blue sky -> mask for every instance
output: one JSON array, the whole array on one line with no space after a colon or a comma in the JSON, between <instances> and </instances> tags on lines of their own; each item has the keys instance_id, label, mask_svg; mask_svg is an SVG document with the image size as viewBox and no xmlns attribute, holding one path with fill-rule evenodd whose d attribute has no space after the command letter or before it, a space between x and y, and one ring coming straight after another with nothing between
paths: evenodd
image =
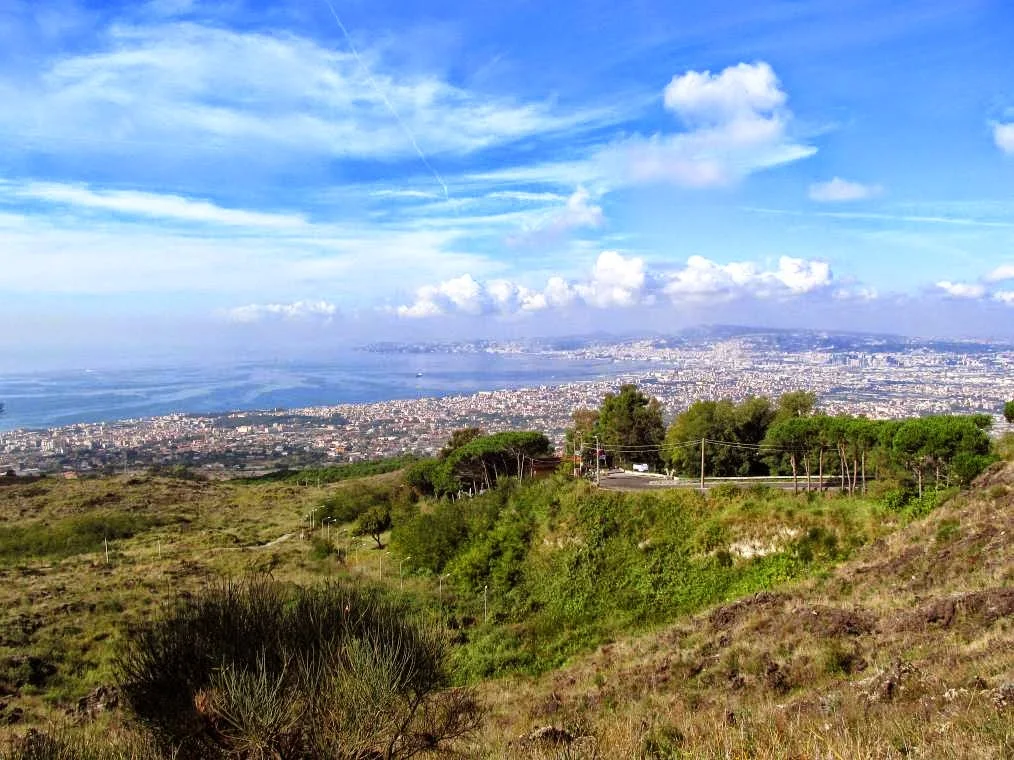
<instances>
[{"instance_id":1,"label":"blue sky","mask_svg":"<svg viewBox=\"0 0 1014 760\"><path fill-rule=\"evenodd\" d=\"M183 356L295 350L378 337L469 337L609 330L662 332L702 321L952 335L1014 337L1014 13L1003 0L751 2L394 2L370 0L92 2L0 0L0 325L0 350L23 367L76 356Z\"/></svg>"}]
</instances>

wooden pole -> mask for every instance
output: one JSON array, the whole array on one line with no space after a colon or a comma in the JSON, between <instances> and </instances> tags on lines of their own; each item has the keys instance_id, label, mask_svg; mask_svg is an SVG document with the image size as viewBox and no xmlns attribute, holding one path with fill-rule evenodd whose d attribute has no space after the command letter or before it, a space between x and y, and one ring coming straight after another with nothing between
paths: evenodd
<instances>
[{"instance_id":1,"label":"wooden pole","mask_svg":"<svg viewBox=\"0 0 1014 760\"><path fill-rule=\"evenodd\" d=\"M702 495L705 491L705 487L704 483L705 475L705 448L706 438L701 438L701 457L700 480L700 488Z\"/></svg>"}]
</instances>

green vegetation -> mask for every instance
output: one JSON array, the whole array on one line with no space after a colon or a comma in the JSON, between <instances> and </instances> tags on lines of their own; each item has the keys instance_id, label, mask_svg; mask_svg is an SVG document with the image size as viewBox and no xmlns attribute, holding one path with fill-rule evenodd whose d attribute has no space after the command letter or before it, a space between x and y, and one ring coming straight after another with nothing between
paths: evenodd
<instances>
[{"instance_id":1,"label":"green vegetation","mask_svg":"<svg viewBox=\"0 0 1014 760\"><path fill-rule=\"evenodd\" d=\"M617 394L607 393L598 412L593 432L598 438L599 445L610 452L617 464L639 462L657 466L661 459L657 450L665 435L661 404L657 399L648 397L631 384L624 384Z\"/></svg>"},{"instance_id":2,"label":"green vegetation","mask_svg":"<svg viewBox=\"0 0 1014 760\"><path fill-rule=\"evenodd\" d=\"M922 417L906 420L874 420L846 415L831 416L812 413L814 399L807 393L794 393L783 396L775 403L764 397L751 397L737 404L730 400L696 402L675 418L666 435L664 454L672 468L681 476L699 477L702 469L701 443L703 439L705 474L718 477L792 474L797 489L800 476L805 477L807 491L811 489L814 476L818 490L826 490L828 477L838 479L839 490L852 494L867 491L867 473L904 485L911 484L921 496L927 479L932 478L935 489L952 485L966 486L994 460L987 431L992 421L988 415Z\"/></svg>"},{"instance_id":3,"label":"green vegetation","mask_svg":"<svg viewBox=\"0 0 1014 760\"><path fill-rule=\"evenodd\" d=\"M1004 406L1003 412L1006 422L1010 424L1014 424L1014 400L1006 402Z\"/></svg>"},{"instance_id":4,"label":"green vegetation","mask_svg":"<svg viewBox=\"0 0 1014 760\"><path fill-rule=\"evenodd\" d=\"M39 521L0 526L0 562L11 562L36 557L62 558L77 554L101 551L107 540L128 538L158 524L150 515L106 511L57 520L51 522Z\"/></svg>"},{"instance_id":5,"label":"green vegetation","mask_svg":"<svg viewBox=\"0 0 1014 760\"><path fill-rule=\"evenodd\" d=\"M403 456L369 461L348 463L327 467L292 470L284 469L261 476L248 479L244 482L280 482L320 486L341 481L393 472L403 468L415 460L415 456Z\"/></svg>"},{"instance_id":6,"label":"green vegetation","mask_svg":"<svg viewBox=\"0 0 1014 760\"><path fill-rule=\"evenodd\" d=\"M389 509L377 506L362 514L356 524L354 535L359 536L370 536L375 540L378 549L383 549L382 534L390 530L392 526L391 515Z\"/></svg>"},{"instance_id":7,"label":"green vegetation","mask_svg":"<svg viewBox=\"0 0 1014 760\"><path fill-rule=\"evenodd\" d=\"M131 630L119 663L121 690L131 709L168 752L179 758L268 757L405 758L475 728L479 709L467 694L443 691L449 682L443 639L379 589L358 584L320 584L309 587L292 587L260 579L241 584L210 588L195 597L177 599L159 619Z\"/></svg>"},{"instance_id":8,"label":"green vegetation","mask_svg":"<svg viewBox=\"0 0 1014 760\"><path fill-rule=\"evenodd\" d=\"M435 459L378 463L368 476L317 480L304 474L250 481L212 482L173 477L17 480L0 489L0 719L14 725L0 741L0 758L265 758L408 756L447 744L460 757L889 756L901 746L935 757L954 743L953 756L1002 757L1012 745L1003 680L1010 671L1011 545L1000 527L1008 523L1014 470L991 467L971 495L957 492L993 460L981 417L940 417L890 422L814 415L811 394L702 405L681 421L701 426L707 439L739 444L723 464L719 446L707 444L708 461L735 471L796 474L800 492L756 486L614 492L532 466L550 454L547 438L536 432L485 434L474 428L458 431ZM612 398L606 421L651 416L652 401L631 386ZM583 441L604 423L597 409L576 412L569 442ZM100 707L110 688L119 685L119 706Z\"/></svg>"},{"instance_id":9,"label":"green vegetation","mask_svg":"<svg viewBox=\"0 0 1014 760\"><path fill-rule=\"evenodd\" d=\"M455 654L463 676L472 679L511 672L538 672L559 665L571 655L625 631L670 620L724 600L737 598L820 572L851 556L856 549L920 514L937 501L906 499L890 507L876 499L847 498L807 500L767 488L717 488L706 497L688 490L633 494L605 491L558 476L550 480L506 483L478 498L421 504L394 524L393 547L419 571L447 578L442 610L464 644ZM490 625L470 626L488 617Z\"/></svg>"},{"instance_id":10,"label":"green vegetation","mask_svg":"<svg viewBox=\"0 0 1014 760\"><path fill-rule=\"evenodd\" d=\"M472 434L472 430L458 431L441 453L441 458L421 461L411 466L406 474L406 482L421 495L452 495L462 492L476 493L493 487L501 478L520 477L530 473L536 460L550 456L553 450L547 437L540 432L506 432L489 435Z\"/></svg>"}]
</instances>

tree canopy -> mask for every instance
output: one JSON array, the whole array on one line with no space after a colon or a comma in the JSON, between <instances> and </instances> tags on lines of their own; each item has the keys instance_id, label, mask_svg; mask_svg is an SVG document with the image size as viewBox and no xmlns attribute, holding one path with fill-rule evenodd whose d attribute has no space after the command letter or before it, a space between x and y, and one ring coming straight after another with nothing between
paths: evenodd
<instances>
[{"instance_id":1,"label":"tree canopy","mask_svg":"<svg viewBox=\"0 0 1014 760\"><path fill-rule=\"evenodd\" d=\"M663 441L665 434L661 403L657 399L644 394L633 384L623 384L617 394L608 393L604 398L594 425L594 432L599 438L599 442L603 449L613 454L614 460L625 463L644 462L657 466L661 460L658 450Z\"/></svg>"},{"instance_id":2,"label":"tree canopy","mask_svg":"<svg viewBox=\"0 0 1014 760\"><path fill-rule=\"evenodd\" d=\"M543 433L532 431L508 431L489 435L463 436L457 431L441 452L449 452L441 458L422 460L411 466L406 473L405 481L419 493L425 495L442 495L453 494L461 490L474 491L492 487L500 477L520 477L531 471L534 460L550 456L552 452L550 441ZM469 439L461 445L452 447L456 437Z\"/></svg>"}]
</instances>

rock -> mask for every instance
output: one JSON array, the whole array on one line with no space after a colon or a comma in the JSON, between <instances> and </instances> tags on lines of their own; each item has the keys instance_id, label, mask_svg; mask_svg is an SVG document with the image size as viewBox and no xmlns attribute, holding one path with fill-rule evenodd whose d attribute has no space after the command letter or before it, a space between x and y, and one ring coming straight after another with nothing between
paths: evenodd
<instances>
[{"instance_id":1,"label":"rock","mask_svg":"<svg viewBox=\"0 0 1014 760\"><path fill-rule=\"evenodd\" d=\"M97 715L117 708L119 704L119 692L115 687L105 686L99 686L88 695L78 700L75 711L80 718L94 719Z\"/></svg>"},{"instance_id":2,"label":"rock","mask_svg":"<svg viewBox=\"0 0 1014 760\"><path fill-rule=\"evenodd\" d=\"M997 710L1004 710L1014 708L1014 682L1008 682L993 690L992 695L994 705Z\"/></svg>"},{"instance_id":3,"label":"rock","mask_svg":"<svg viewBox=\"0 0 1014 760\"><path fill-rule=\"evenodd\" d=\"M572 743L576 737L564 728L548 725L536 729L521 737L521 741L529 743L540 743L558 745L563 745Z\"/></svg>"}]
</instances>

